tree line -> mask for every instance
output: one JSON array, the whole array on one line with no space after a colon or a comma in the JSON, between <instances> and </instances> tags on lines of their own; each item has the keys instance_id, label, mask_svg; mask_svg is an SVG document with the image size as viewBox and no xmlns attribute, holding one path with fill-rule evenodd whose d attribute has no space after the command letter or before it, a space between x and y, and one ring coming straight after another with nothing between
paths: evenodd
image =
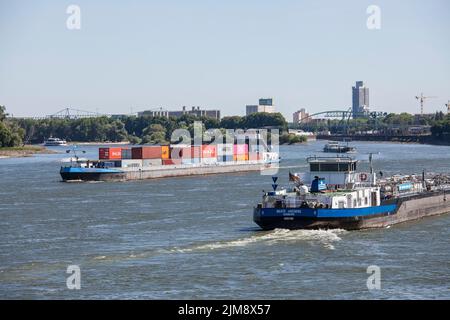
<instances>
[{"instance_id":1,"label":"tree line","mask_svg":"<svg viewBox=\"0 0 450 320\"><path fill-rule=\"evenodd\" d=\"M25 131L24 129L20 127L17 123L7 118L8 114L6 113L6 109L4 106L0 106L0 147L13 147L22 145L22 141Z\"/></svg>"},{"instance_id":2,"label":"tree line","mask_svg":"<svg viewBox=\"0 0 450 320\"><path fill-rule=\"evenodd\" d=\"M20 136L25 143L41 143L49 137L57 137L73 142L114 142L129 141L136 144L145 143L163 144L170 141L172 133L175 129L187 129L193 137L194 121L201 121L204 129L220 129L224 134L227 129L244 129L269 127L278 129L283 132L287 130L287 122L280 113L269 114L265 113L257 113L246 116L225 117L220 120L213 118L203 117L187 114L180 117L172 117L132 116L80 118L79 119L57 118L38 119L20 118L8 120L15 126L21 129Z\"/></svg>"},{"instance_id":3,"label":"tree line","mask_svg":"<svg viewBox=\"0 0 450 320\"><path fill-rule=\"evenodd\" d=\"M442 112L438 112L434 114L417 116L407 113L398 113L400 114L390 113L383 117L373 117L350 119L332 120L328 120L320 122L312 122L294 125L290 127L318 133L328 131L332 134L346 134L351 135L371 132L372 134L387 135L405 135L411 133L407 130L413 126L430 126L431 134L437 139L446 139L450 140L450 115L446 115Z\"/></svg>"}]
</instances>

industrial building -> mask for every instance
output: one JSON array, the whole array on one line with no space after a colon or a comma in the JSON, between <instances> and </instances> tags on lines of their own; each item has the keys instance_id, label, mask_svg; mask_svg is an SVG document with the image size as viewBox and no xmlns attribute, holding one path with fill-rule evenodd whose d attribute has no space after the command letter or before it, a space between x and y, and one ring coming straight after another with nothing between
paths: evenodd
<instances>
[{"instance_id":1,"label":"industrial building","mask_svg":"<svg viewBox=\"0 0 450 320\"><path fill-rule=\"evenodd\" d=\"M309 113L307 113L305 108L301 108L301 109L293 113L293 123L296 124L302 122L302 123L306 123L310 121L311 119Z\"/></svg>"},{"instance_id":2,"label":"industrial building","mask_svg":"<svg viewBox=\"0 0 450 320\"><path fill-rule=\"evenodd\" d=\"M220 121L220 110L204 110L199 107L195 107L193 106L190 110L183 106L181 111L170 111L159 109L161 110L147 110L140 112L138 112L138 116L142 116L163 117L180 117L186 114L193 115L200 117L207 117L216 119Z\"/></svg>"},{"instance_id":3,"label":"industrial building","mask_svg":"<svg viewBox=\"0 0 450 320\"><path fill-rule=\"evenodd\" d=\"M275 113L275 108L273 104L273 99L271 98L260 98L259 101L258 105L247 105L246 108L246 114L247 116L254 113L262 112L271 113Z\"/></svg>"}]
</instances>

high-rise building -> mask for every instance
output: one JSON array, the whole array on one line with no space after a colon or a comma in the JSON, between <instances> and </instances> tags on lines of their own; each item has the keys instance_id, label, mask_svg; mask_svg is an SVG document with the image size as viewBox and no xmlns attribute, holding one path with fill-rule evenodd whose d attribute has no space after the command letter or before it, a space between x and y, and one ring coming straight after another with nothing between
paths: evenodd
<instances>
[{"instance_id":1,"label":"high-rise building","mask_svg":"<svg viewBox=\"0 0 450 320\"><path fill-rule=\"evenodd\" d=\"M355 86L352 87L352 112L353 118L356 118L361 117L365 115L369 112L369 88L365 87L364 82L362 81L357 81Z\"/></svg>"},{"instance_id":2,"label":"high-rise building","mask_svg":"<svg viewBox=\"0 0 450 320\"><path fill-rule=\"evenodd\" d=\"M273 99L271 98L267 98L265 99L259 99L259 104L257 105L247 105L246 108L246 114L247 116L253 113L262 112L270 113L274 113L275 112L275 108L273 105Z\"/></svg>"},{"instance_id":3,"label":"high-rise building","mask_svg":"<svg viewBox=\"0 0 450 320\"><path fill-rule=\"evenodd\" d=\"M305 108L301 108L301 109L293 113L293 123L296 124L302 122L304 123L309 122L310 118L309 117L309 113L307 113Z\"/></svg>"}]
</instances>

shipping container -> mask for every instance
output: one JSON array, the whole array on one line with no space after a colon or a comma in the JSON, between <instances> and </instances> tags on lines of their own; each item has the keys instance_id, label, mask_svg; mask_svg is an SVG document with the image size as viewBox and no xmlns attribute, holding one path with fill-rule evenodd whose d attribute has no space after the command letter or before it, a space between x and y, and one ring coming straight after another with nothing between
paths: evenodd
<instances>
[{"instance_id":1,"label":"shipping container","mask_svg":"<svg viewBox=\"0 0 450 320\"><path fill-rule=\"evenodd\" d=\"M182 164L199 164L201 160L200 158L184 158L180 161L182 161Z\"/></svg>"},{"instance_id":2,"label":"shipping container","mask_svg":"<svg viewBox=\"0 0 450 320\"><path fill-rule=\"evenodd\" d=\"M215 158L202 158L201 161L202 164L210 165L217 164L217 158L213 157Z\"/></svg>"},{"instance_id":3,"label":"shipping container","mask_svg":"<svg viewBox=\"0 0 450 320\"><path fill-rule=\"evenodd\" d=\"M115 162L113 161L105 161L101 163L101 167L104 168L111 168L115 167Z\"/></svg>"},{"instance_id":4,"label":"shipping container","mask_svg":"<svg viewBox=\"0 0 450 320\"><path fill-rule=\"evenodd\" d=\"M262 145L253 144L249 144L249 153L261 153L266 151L264 146Z\"/></svg>"},{"instance_id":5,"label":"shipping container","mask_svg":"<svg viewBox=\"0 0 450 320\"><path fill-rule=\"evenodd\" d=\"M161 149L161 159L169 159L170 157L170 153L169 146L162 146Z\"/></svg>"},{"instance_id":6,"label":"shipping container","mask_svg":"<svg viewBox=\"0 0 450 320\"><path fill-rule=\"evenodd\" d=\"M120 160L121 158L121 153L122 149L120 148L99 148L99 159L102 160L111 160L115 159Z\"/></svg>"},{"instance_id":7,"label":"shipping container","mask_svg":"<svg viewBox=\"0 0 450 320\"><path fill-rule=\"evenodd\" d=\"M124 159L132 159L132 153L131 148L122 148L122 153L121 158Z\"/></svg>"},{"instance_id":8,"label":"shipping container","mask_svg":"<svg viewBox=\"0 0 450 320\"><path fill-rule=\"evenodd\" d=\"M217 155L216 149L217 150L215 145L204 145L201 147L202 153L202 158L212 158L216 159Z\"/></svg>"},{"instance_id":9,"label":"shipping container","mask_svg":"<svg viewBox=\"0 0 450 320\"><path fill-rule=\"evenodd\" d=\"M170 150L170 159L182 159L183 157L184 151L184 147L173 146L173 148L171 145Z\"/></svg>"},{"instance_id":10,"label":"shipping container","mask_svg":"<svg viewBox=\"0 0 450 320\"><path fill-rule=\"evenodd\" d=\"M218 158L223 157L221 156L231 155L231 157L234 153L234 149L233 144L217 144L217 154Z\"/></svg>"},{"instance_id":11,"label":"shipping container","mask_svg":"<svg viewBox=\"0 0 450 320\"><path fill-rule=\"evenodd\" d=\"M238 154L240 155L234 155L233 158L234 161L244 161L248 160L248 153L247 155L243 154Z\"/></svg>"},{"instance_id":12,"label":"shipping container","mask_svg":"<svg viewBox=\"0 0 450 320\"><path fill-rule=\"evenodd\" d=\"M234 160L234 156L232 155L225 155L227 156L223 156L222 159L223 162L233 162Z\"/></svg>"},{"instance_id":13,"label":"shipping container","mask_svg":"<svg viewBox=\"0 0 450 320\"><path fill-rule=\"evenodd\" d=\"M248 145L246 144L235 144L234 147L234 155L243 155L248 154Z\"/></svg>"},{"instance_id":14,"label":"shipping container","mask_svg":"<svg viewBox=\"0 0 450 320\"><path fill-rule=\"evenodd\" d=\"M146 159L142 160L142 165L143 167L156 166L161 166L162 164L162 159Z\"/></svg>"},{"instance_id":15,"label":"shipping container","mask_svg":"<svg viewBox=\"0 0 450 320\"><path fill-rule=\"evenodd\" d=\"M200 160L202 156L202 146L195 146L191 147L191 158Z\"/></svg>"},{"instance_id":16,"label":"shipping container","mask_svg":"<svg viewBox=\"0 0 450 320\"><path fill-rule=\"evenodd\" d=\"M162 150L161 146L144 146L140 147L136 147L132 148L132 159L161 159L162 151Z\"/></svg>"},{"instance_id":17,"label":"shipping container","mask_svg":"<svg viewBox=\"0 0 450 320\"><path fill-rule=\"evenodd\" d=\"M255 152L251 152L247 155L250 157L248 157L250 161L261 160L262 158L262 154L260 153Z\"/></svg>"},{"instance_id":18,"label":"shipping container","mask_svg":"<svg viewBox=\"0 0 450 320\"><path fill-rule=\"evenodd\" d=\"M175 145L170 148L170 155L171 159L181 159L185 160L194 159L198 159L200 160L202 156L202 147L200 146L191 146L193 147L187 146L175 146Z\"/></svg>"},{"instance_id":19,"label":"shipping container","mask_svg":"<svg viewBox=\"0 0 450 320\"><path fill-rule=\"evenodd\" d=\"M134 159L128 159L126 160L122 160L122 167L126 168L129 167L142 167L143 161L144 160Z\"/></svg>"},{"instance_id":20,"label":"shipping container","mask_svg":"<svg viewBox=\"0 0 450 320\"><path fill-rule=\"evenodd\" d=\"M182 160L180 159L163 159L162 162L163 165L178 165L182 164Z\"/></svg>"}]
</instances>

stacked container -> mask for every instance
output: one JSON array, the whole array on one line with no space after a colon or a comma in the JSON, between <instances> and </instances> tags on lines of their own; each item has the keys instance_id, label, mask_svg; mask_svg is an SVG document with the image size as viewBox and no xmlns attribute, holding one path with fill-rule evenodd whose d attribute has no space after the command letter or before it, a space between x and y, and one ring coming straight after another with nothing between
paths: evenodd
<instances>
[{"instance_id":1,"label":"stacked container","mask_svg":"<svg viewBox=\"0 0 450 320\"><path fill-rule=\"evenodd\" d=\"M126 160L122 160L122 167L127 168L138 168L142 167L143 161L144 160L138 159L124 159Z\"/></svg>"},{"instance_id":2,"label":"stacked container","mask_svg":"<svg viewBox=\"0 0 450 320\"><path fill-rule=\"evenodd\" d=\"M262 160L262 155L264 148L262 145L256 145L251 144L253 145L249 145L249 160L252 161L258 160Z\"/></svg>"},{"instance_id":3,"label":"stacked container","mask_svg":"<svg viewBox=\"0 0 450 320\"><path fill-rule=\"evenodd\" d=\"M121 153L122 153L122 157L120 158L125 159L132 159L132 152L130 148L122 148Z\"/></svg>"},{"instance_id":4,"label":"stacked container","mask_svg":"<svg viewBox=\"0 0 450 320\"><path fill-rule=\"evenodd\" d=\"M160 146L143 146L141 147L135 147L131 149L132 151L132 159L161 159L162 155L162 147Z\"/></svg>"},{"instance_id":5,"label":"stacked container","mask_svg":"<svg viewBox=\"0 0 450 320\"><path fill-rule=\"evenodd\" d=\"M170 151L169 146L162 146L161 149L161 159L170 159Z\"/></svg>"},{"instance_id":6,"label":"stacked container","mask_svg":"<svg viewBox=\"0 0 450 320\"><path fill-rule=\"evenodd\" d=\"M143 167L156 166L161 166L162 164L162 159L143 159L142 161L142 165Z\"/></svg>"},{"instance_id":7,"label":"stacked container","mask_svg":"<svg viewBox=\"0 0 450 320\"><path fill-rule=\"evenodd\" d=\"M231 162L233 161L234 149L233 144L217 144L217 158L219 162Z\"/></svg>"},{"instance_id":8,"label":"stacked container","mask_svg":"<svg viewBox=\"0 0 450 320\"><path fill-rule=\"evenodd\" d=\"M248 149L248 145L246 144L236 144L235 146L234 144L233 160L236 161L247 161L249 158Z\"/></svg>"},{"instance_id":9,"label":"stacked container","mask_svg":"<svg viewBox=\"0 0 450 320\"><path fill-rule=\"evenodd\" d=\"M122 158L122 149L120 148L111 148L107 147L109 148L99 148L99 159L102 160L121 160Z\"/></svg>"},{"instance_id":10,"label":"stacked container","mask_svg":"<svg viewBox=\"0 0 450 320\"><path fill-rule=\"evenodd\" d=\"M201 162L205 164L213 164L217 163L217 149L216 145L214 145L210 144L212 145L202 145L201 150Z\"/></svg>"},{"instance_id":11,"label":"stacked container","mask_svg":"<svg viewBox=\"0 0 450 320\"><path fill-rule=\"evenodd\" d=\"M178 165L182 164L182 160L180 159L163 159L162 161L162 165Z\"/></svg>"}]
</instances>

